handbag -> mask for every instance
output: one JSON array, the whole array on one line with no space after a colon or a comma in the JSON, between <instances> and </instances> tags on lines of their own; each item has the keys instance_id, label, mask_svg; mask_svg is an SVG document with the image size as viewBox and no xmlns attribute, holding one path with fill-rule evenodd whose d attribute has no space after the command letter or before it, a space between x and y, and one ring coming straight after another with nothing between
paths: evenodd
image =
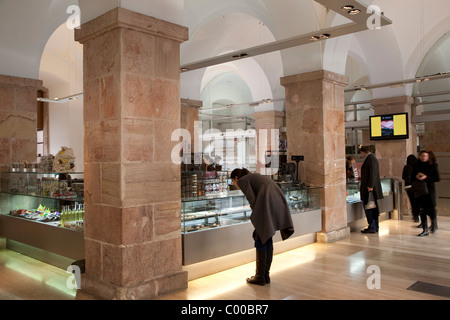
<instances>
[{"instance_id":1,"label":"handbag","mask_svg":"<svg viewBox=\"0 0 450 320\"><path fill-rule=\"evenodd\" d=\"M417 198L421 196L425 195L429 193L427 185L428 184L424 181L414 180L412 183L412 189L414 193L414 197Z\"/></svg>"},{"instance_id":2,"label":"handbag","mask_svg":"<svg viewBox=\"0 0 450 320\"><path fill-rule=\"evenodd\" d=\"M376 203L374 199L373 193L371 190L369 193L368 202L365 207L366 210L375 209L377 207Z\"/></svg>"}]
</instances>

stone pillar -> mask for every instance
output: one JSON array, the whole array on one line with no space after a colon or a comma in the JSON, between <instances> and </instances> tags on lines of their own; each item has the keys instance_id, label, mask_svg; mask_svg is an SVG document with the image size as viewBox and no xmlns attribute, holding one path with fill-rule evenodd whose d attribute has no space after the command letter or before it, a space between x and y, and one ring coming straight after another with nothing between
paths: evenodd
<instances>
[{"instance_id":1,"label":"stone pillar","mask_svg":"<svg viewBox=\"0 0 450 320\"><path fill-rule=\"evenodd\" d=\"M175 144L170 142L172 131L180 127L179 48L181 43L188 39L188 29L183 27L121 8L116 8L82 25L75 35L76 40L84 45L84 132L85 188L85 236L86 272L82 277L82 291L104 299L153 299L187 287L187 273L182 271L180 167L171 162L171 151Z\"/></svg>"},{"instance_id":2,"label":"stone pillar","mask_svg":"<svg viewBox=\"0 0 450 320\"><path fill-rule=\"evenodd\" d=\"M376 148L376 155L379 162L380 170L380 176L402 180L402 176L403 168L406 163L407 157L411 154L417 155L417 137L416 126L411 122L412 118L412 109L411 107L414 102L414 98L409 96L402 96L398 97L386 98L372 100L371 104L374 108L374 114L379 115L397 113L408 113L409 139L395 140L385 140L373 142ZM402 203L403 215L409 214L411 210L409 199L406 192L403 187L402 194Z\"/></svg>"},{"instance_id":3,"label":"stone pillar","mask_svg":"<svg viewBox=\"0 0 450 320\"><path fill-rule=\"evenodd\" d=\"M195 122L199 121L199 109L202 107L203 103L202 101L187 99L181 99L181 111L180 128L185 129L189 131L191 135L191 152L194 152L194 131L195 133L194 126Z\"/></svg>"},{"instance_id":4,"label":"stone pillar","mask_svg":"<svg viewBox=\"0 0 450 320\"><path fill-rule=\"evenodd\" d=\"M411 122L412 118L412 111L411 107L414 102L414 98L407 96L402 96L400 97L396 97L372 100L371 104L374 108L374 114L379 115L397 113L408 113L409 127L409 139L395 140L385 140L372 142L376 145L376 154L380 167L380 176L392 178L402 179L402 172L403 168L406 163L407 156L411 154L417 154L417 135L415 125Z\"/></svg>"},{"instance_id":5,"label":"stone pillar","mask_svg":"<svg viewBox=\"0 0 450 320\"><path fill-rule=\"evenodd\" d=\"M0 75L0 166L2 170L7 170L12 162L19 162L23 161L32 162L36 161L37 155L37 92L42 86L42 81L38 80L13 77L9 76Z\"/></svg>"},{"instance_id":6,"label":"stone pillar","mask_svg":"<svg viewBox=\"0 0 450 320\"><path fill-rule=\"evenodd\" d=\"M345 129L344 106L344 89L348 82L345 76L322 70L314 72L286 77L281 79L281 83L286 89L286 120L288 155L288 160L293 155L304 155L306 160L300 164L304 167L305 176L301 179L312 186L324 187L321 194L322 208L322 232L317 233L317 241L322 242L333 242L349 236L350 230L347 225L346 179L345 168Z\"/></svg>"},{"instance_id":7,"label":"stone pillar","mask_svg":"<svg viewBox=\"0 0 450 320\"><path fill-rule=\"evenodd\" d=\"M272 140L271 131L274 129L279 129L284 126L285 118L285 113L283 112L272 110L273 111L258 112L254 113L253 116L255 120L255 127L257 139L257 151L256 160L257 158L256 172L264 175L268 174L272 174L269 169L266 170L263 158L265 151L272 150L278 150L278 146L279 136L273 138L277 140L277 145L272 146ZM267 135L260 137L260 130L267 130ZM260 139L267 139L267 141L260 141ZM275 171L277 171L275 167Z\"/></svg>"}]
</instances>

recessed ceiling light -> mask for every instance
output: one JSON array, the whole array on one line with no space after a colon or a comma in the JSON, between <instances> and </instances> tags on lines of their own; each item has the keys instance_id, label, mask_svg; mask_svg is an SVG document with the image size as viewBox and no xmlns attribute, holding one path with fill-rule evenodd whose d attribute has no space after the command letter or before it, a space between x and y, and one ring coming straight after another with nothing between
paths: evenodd
<instances>
[{"instance_id":1,"label":"recessed ceiling light","mask_svg":"<svg viewBox=\"0 0 450 320\"><path fill-rule=\"evenodd\" d=\"M354 9L354 6L350 5L348 5L341 7L341 10L344 11L348 11Z\"/></svg>"},{"instance_id":2,"label":"recessed ceiling light","mask_svg":"<svg viewBox=\"0 0 450 320\"><path fill-rule=\"evenodd\" d=\"M189 71L189 68L181 68L180 70L181 72L185 72Z\"/></svg>"},{"instance_id":3,"label":"recessed ceiling light","mask_svg":"<svg viewBox=\"0 0 450 320\"><path fill-rule=\"evenodd\" d=\"M237 59L244 58L248 57L248 54L246 53L240 53L242 54L237 54L232 56L233 59Z\"/></svg>"},{"instance_id":4,"label":"recessed ceiling light","mask_svg":"<svg viewBox=\"0 0 450 320\"><path fill-rule=\"evenodd\" d=\"M331 37L331 35L327 33L323 33L325 34L321 34L320 38L325 39L327 39Z\"/></svg>"},{"instance_id":5,"label":"recessed ceiling light","mask_svg":"<svg viewBox=\"0 0 450 320\"><path fill-rule=\"evenodd\" d=\"M320 37L318 36L311 36L310 39L312 41L316 41L320 40Z\"/></svg>"},{"instance_id":6,"label":"recessed ceiling light","mask_svg":"<svg viewBox=\"0 0 450 320\"><path fill-rule=\"evenodd\" d=\"M348 14L352 15L356 15L362 12L361 11L360 9L353 9L349 11L348 10Z\"/></svg>"}]
</instances>

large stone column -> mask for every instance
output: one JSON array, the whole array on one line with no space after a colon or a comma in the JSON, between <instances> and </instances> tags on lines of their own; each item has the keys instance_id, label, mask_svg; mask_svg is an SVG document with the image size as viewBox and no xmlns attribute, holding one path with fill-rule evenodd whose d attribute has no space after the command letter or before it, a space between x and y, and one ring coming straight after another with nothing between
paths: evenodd
<instances>
[{"instance_id":1,"label":"large stone column","mask_svg":"<svg viewBox=\"0 0 450 320\"><path fill-rule=\"evenodd\" d=\"M191 136L191 149L190 147L191 152L194 152L194 144L195 122L199 122L199 110L202 106L204 102L197 100L185 99L181 99L181 111L180 128L188 130Z\"/></svg>"},{"instance_id":2,"label":"large stone column","mask_svg":"<svg viewBox=\"0 0 450 320\"><path fill-rule=\"evenodd\" d=\"M372 100L371 104L374 108L374 114L377 115L401 113L408 113L409 127L409 139L395 140L389 140L375 141L374 143L376 147L376 155L378 159L380 167L380 176L392 178L402 179L402 172L403 168L406 163L406 159L408 155L417 153L417 135L415 125L412 124L412 111L411 107L414 102L414 98L407 96L402 96L400 97L395 97Z\"/></svg>"},{"instance_id":3,"label":"large stone column","mask_svg":"<svg viewBox=\"0 0 450 320\"><path fill-rule=\"evenodd\" d=\"M411 107L414 102L414 98L407 96L401 96L399 97L395 97L371 100L371 104L374 108L374 114L379 115L395 113L408 113L409 139L395 140L384 140L374 142L376 149L376 155L379 162L381 177L395 178L402 181L402 176L403 168L406 163L407 157L411 154L417 155L417 134L415 125L411 122L412 118L412 109ZM407 215L411 210L410 203L406 192L403 187L402 191L402 203L403 215Z\"/></svg>"},{"instance_id":4,"label":"large stone column","mask_svg":"<svg viewBox=\"0 0 450 320\"><path fill-rule=\"evenodd\" d=\"M12 162L18 162L25 161L32 162L36 161L37 153L37 91L42 88L42 81L38 80L13 77L9 76L0 75L0 166L2 170L7 170Z\"/></svg>"},{"instance_id":5,"label":"large stone column","mask_svg":"<svg viewBox=\"0 0 450 320\"><path fill-rule=\"evenodd\" d=\"M180 167L171 162L171 150L175 144L171 143L171 132L180 127L179 55L179 44L188 39L188 30L183 27L121 8L116 8L95 19L84 24L76 32L76 40L84 44L84 84L85 230L86 273L82 277L82 291L106 299L152 299L187 287L187 274L182 271L180 173Z\"/></svg>"},{"instance_id":6,"label":"large stone column","mask_svg":"<svg viewBox=\"0 0 450 320\"><path fill-rule=\"evenodd\" d=\"M271 172L270 168L266 168L265 165L263 156L265 156L265 152L268 151L278 150L279 146L279 135L275 137L272 137L272 130L278 130L284 126L285 118L285 113L283 112L273 110L271 111L259 112L255 112L253 116L255 120L255 128L257 139L258 146L257 151L257 161L256 172L265 175L269 175L278 171L278 168L273 168L275 172ZM265 130L266 134L261 136L261 130ZM278 144L272 146L272 140ZM263 139L266 139L266 141L259 141Z\"/></svg>"},{"instance_id":7,"label":"large stone column","mask_svg":"<svg viewBox=\"0 0 450 320\"><path fill-rule=\"evenodd\" d=\"M281 79L281 83L286 89L286 120L288 155L288 160L293 155L304 155L306 160L300 164L305 168L305 175L301 180L313 186L323 187L321 195L322 205L322 232L317 234L317 241L322 242L332 242L349 236L350 230L347 225L346 181L345 166L345 130L344 107L344 87L349 83L345 76L322 70L314 72L286 77Z\"/></svg>"}]
</instances>

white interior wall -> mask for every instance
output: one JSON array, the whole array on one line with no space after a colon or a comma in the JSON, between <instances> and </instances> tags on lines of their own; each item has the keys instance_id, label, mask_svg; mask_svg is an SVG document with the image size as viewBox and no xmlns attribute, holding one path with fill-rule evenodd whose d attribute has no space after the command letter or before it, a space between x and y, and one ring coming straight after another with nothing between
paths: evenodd
<instances>
[{"instance_id":1,"label":"white interior wall","mask_svg":"<svg viewBox=\"0 0 450 320\"><path fill-rule=\"evenodd\" d=\"M77 94L83 92L83 60L82 45L74 41L74 37L73 30L68 29L65 22L54 32L47 43L41 59L40 78L43 82L44 87L48 89L50 98L61 98ZM75 164L75 170L80 172L84 171L83 138L84 127L83 120L83 100L76 100L66 103L49 103L49 153L54 155L64 146L72 148L74 151L76 159Z\"/></svg>"}]
</instances>

